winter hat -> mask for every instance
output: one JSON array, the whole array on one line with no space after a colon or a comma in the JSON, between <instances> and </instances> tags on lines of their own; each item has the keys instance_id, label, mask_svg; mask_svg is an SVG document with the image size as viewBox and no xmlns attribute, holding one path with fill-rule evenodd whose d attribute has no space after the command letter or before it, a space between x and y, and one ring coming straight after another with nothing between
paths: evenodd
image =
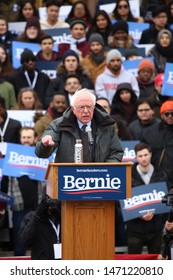
<instances>
[{"instance_id":1,"label":"winter hat","mask_svg":"<svg viewBox=\"0 0 173 280\"><path fill-rule=\"evenodd\" d=\"M99 43L103 46L105 46L105 44L102 36L98 33L92 33L91 36L90 36L88 41L89 43L90 44L94 42L98 42Z\"/></svg>"},{"instance_id":2,"label":"winter hat","mask_svg":"<svg viewBox=\"0 0 173 280\"><path fill-rule=\"evenodd\" d=\"M34 27L38 29L39 31L41 29L39 21L40 20L36 17L34 16L30 18L27 20L25 27L25 30L30 27Z\"/></svg>"},{"instance_id":3,"label":"winter hat","mask_svg":"<svg viewBox=\"0 0 173 280\"><path fill-rule=\"evenodd\" d=\"M120 92L122 90L127 90L131 92L131 93L135 93L130 83L121 83L117 86L116 93L116 94Z\"/></svg>"},{"instance_id":4,"label":"winter hat","mask_svg":"<svg viewBox=\"0 0 173 280\"><path fill-rule=\"evenodd\" d=\"M20 60L21 64L23 64L25 62L29 62L31 60L32 61L36 61L36 57L31 50L27 49L23 49L25 50L22 52Z\"/></svg>"},{"instance_id":5,"label":"winter hat","mask_svg":"<svg viewBox=\"0 0 173 280\"><path fill-rule=\"evenodd\" d=\"M160 114L164 113L166 111L173 111L173 101L169 100L171 101L167 101L162 104L160 108Z\"/></svg>"},{"instance_id":6,"label":"winter hat","mask_svg":"<svg viewBox=\"0 0 173 280\"><path fill-rule=\"evenodd\" d=\"M140 54L139 54L137 49L135 48L128 48L130 49L126 49L125 52L125 58L128 59L133 56L140 56L141 58Z\"/></svg>"},{"instance_id":7,"label":"winter hat","mask_svg":"<svg viewBox=\"0 0 173 280\"><path fill-rule=\"evenodd\" d=\"M72 19L70 23L70 29L72 29L72 27L76 24L82 24L85 28L86 30L87 26L87 22L85 20L78 18L80 19Z\"/></svg>"},{"instance_id":8,"label":"winter hat","mask_svg":"<svg viewBox=\"0 0 173 280\"><path fill-rule=\"evenodd\" d=\"M163 84L164 77L164 73L161 73L159 74L155 77L154 82L156 86L162 86Z\"/></svg>"},{"instance_id":9,"label":"winter hat","mask_svg":"<svg viewBox=\"0 0 173 280\"><path fill-rule=\"evenodd\" d=\"M122 61L122 56L120 52L118 50L114 49L110 50L107 54L106 59L107 66L111 60L115 58L120 58Z\"/></svg>"},{"instance_id":10,"label":"winter hat","mask_svg":"<svg viewBox=\"0 0 173 280\"><path fill-rule=\"evenodd\" d=\"M149 69L154 72L155 70L155 68L152 62L148 59L145 59L143 60L139 63L138 70L139 73L141 70L148 68L146 69Z\"/></svg>"},{"instance_id":11,"label":"winter hat","mask_svg":"<svg viewBox=\"0 0 173 280\"><path fill-rule=\"evenodd\" d=\"M171 41L172 39L172 33L167 29L163 29L161 30L160 30L157 37L157 41L160 41L161 36L166 33L168 35Z\"/></svg>"},{"instance_id":12,"label":"winter hat","mask_svg":"<svg viewBox=\"0 0 173 280\"><path fill-rule=\"evenodd\" d=\"M77 58L77 59L79 63L79 58L77 53L74 51L69 49L69 50L65 52L62 58L63 64L65 60L68 56L73 56Z\"/></svg>"},{"instance_id":13,"label":"winter hat","mask_svg":"<svg viewBox=\"0 0 173 280\"><path fill-rule=\"evenodd\" d=\"M119 20L113 25L112 34L113 35L117 32L115 31L121 30L125 31L128 35L129 28L128 27L128 23L125 21Z\"/></svg>"}]
</instances>

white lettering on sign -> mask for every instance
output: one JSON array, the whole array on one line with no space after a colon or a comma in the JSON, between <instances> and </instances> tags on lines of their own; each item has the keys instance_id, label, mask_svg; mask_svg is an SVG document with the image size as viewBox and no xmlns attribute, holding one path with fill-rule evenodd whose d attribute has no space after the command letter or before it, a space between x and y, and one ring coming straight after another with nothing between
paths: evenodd
<instances>
[{"instance_id":1,"label":"white lettering on sign","mask_svg":"<svg viewBox=\"0 0 173 280\"><path fill-rule=\"evenodd\" d=\"M86 189L84 190L91 189L113 189L115 190L120 189L121 185L121 181L118 177L110 178L110 176L108 173L104 179L103 177L95 178L97 177L93 178L94 177L84 178L80 177L76 178L73 176L65 175L63 176L64 180L64 186L63 190L73 190L71 189L77 190L81 190Z\"/></svg>"},{"instance_id":2,"label":"white lettering on sign","mask_svg":"<svg viewBox=\"0 0 173 280\"><path fill-rule=\"evenodd\" d=\"M44 159L30 156L24 155L22 155L16 152L11 151L10 153L9 164L17 165L34 166L46 169L49 163L49 161L48 159Z\"/></svg>"},{"instance_id":3,"label":"white lettering on sign","mask_svg":"<svg viewBox=\"0 0 173 280\"><path fill-rule=\"evenodd\" d=\"M129 198L125 200L123 200L124 202L124 209L129 209L135 206L137 206L144 203L151 202L156 202L156 201L158 202L162 200L162 199L165 195L166 194L162 191L157 192L156 190L152 190L154 191L148 193L137 195L139 196L134 196L131 198Z\"/></svg>"}]
</instances>

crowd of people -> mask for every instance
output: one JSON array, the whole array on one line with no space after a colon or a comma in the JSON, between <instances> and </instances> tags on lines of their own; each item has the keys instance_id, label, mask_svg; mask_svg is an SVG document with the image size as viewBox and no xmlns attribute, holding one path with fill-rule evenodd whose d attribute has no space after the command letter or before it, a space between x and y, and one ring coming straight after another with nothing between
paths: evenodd
<instances>
[{"instance_id":1,"label":"crowd of people","mask_svg":"<svg viewBox=\"0 0 173 280\"><path fill-rule=\"evenodd\" d=\"M67 1L49 0L41 1L46 13L45 18L40 18L39 9L35 0L0 1L0 134L1 142L13 143L31 146L36 146L36 154L40 157L48 157L59 146L55 159L56 162L72 162L75 137L79 136L85 143L84 161L104 162L109 161L122 161L123 152L120 141L140 141L135 148L137 162L133 165L132 176L132 187L149 184L155 182L165 181L169 192L173 185L173 95L162 95L162 88L166 63L173 63L173 1L169 0L165 1L140 1L140 16L136 19L131 10L130 1L126 0L102 1L98 0L94 13L89 10L86 1ZM45 183L32 180L26 176L19 178L2 176L1 191L5 192L14 197L14 204L11 208L12 214L13 226L9 229L9 233L15 256L25 255L27 244L35 246L40 250L41 240L39 231L45 227L47 232L51 234L53 242L56 238L50 228L48 222L60 224L59 203L58 207L58 223L50 205L52 205L46 196ZM166 215L158 215L150 212L127 223L123 222L119 205L115 205L119 214L116 218L116 223L122 226L123 239L116 234L116 245L127 245L129 253L142 253L143 246L147 244L149 253L160 254L162 238L162 230L165 224L169 231L173 232L173 225L166 221ZM129 32L129 22L138 23L148 23L149 27L142 32L138 44L154 44L145 55L141 55L133 37ZM8 110L35 110L34 127L22 127L20 122L8 117ZM35 55L32 50L27 48L23 50L20 56L20 67L16 68L13 64L13 45L14 41L26 43L39 44L40 49ZM85 133L80 131L81 126L88 123L92 126L95 139L101 137L90 154ZM60 42L56 50L54 38L46 30L57 30L61 28L69 29L68 42ZM56 77L52 79L37 66L37 62L56 62ZM25 22L23 33L15 34L7 27L9 22ZM125 61L140 60L136 75L127 70L122 63ZM1 228L8 227L8 212L5 205L1 203L0 217L5 215L0 224ZM65 20L58 16L62 5L72 5L71 10ZM109 14L103 10L99 9L99 5L115 3L115 9ZM53 250L49 256L45 253L40 257L34 248L33 254L34 258L53 258ZM35 236L40 239L40 244L35 244ZM84 111L89 111L83 118ZM81 93L86 96L83 100ZM39 112L45 110L44 114Z\"/></svg>"}]
</instances>

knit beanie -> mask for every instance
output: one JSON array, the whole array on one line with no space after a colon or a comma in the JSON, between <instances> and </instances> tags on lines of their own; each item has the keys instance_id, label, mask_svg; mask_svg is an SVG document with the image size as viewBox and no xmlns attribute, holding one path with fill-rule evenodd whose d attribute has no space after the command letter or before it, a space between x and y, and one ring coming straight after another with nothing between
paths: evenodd
<instances>
[{"instance_id":1,"label":"knit beanie","mask_svg":"<svg viewBox=\"0 0 173 280\"><path fill-rule=\"evenodd\" d=\"M92 33L94 34L90 34L92 35L90 36L88 41L89 43L90 44L94 42L98 42L99 43L103 46L105 46L105 44L102 36L98 33Z\"/></svg>"},{"instance_id":2,"label":"knit beanie","mask_svg":"<svg viewBox=\"0 0 173 280\"><path fill-rule=\"evenodd\" d=\"M121 30L125 31L128 35L129 28L128 27L128 23L125 21L119 20L113 25L112 30L112 35L113 35L117 32L115 31Z\"/></svg>"},{"instance_id":3,"label":"knit beanie","mask_svg":"<svg viewBox=\"0 0 173 280\"><path fill-rule=\"evenodd\" d=\"M138 67L138 72L139 72L144 69L149 69L154 72L155 70L155 68L152 62L148 59L145 59L141 61Z\"/></svg>"},{"instance_id":4,"label":"knit beanie","mask_svg":"<svg viewBox=\"0 0 173 280\"><path fill-rule=\"evenodd\" d=\"M29 62L31 60L32 61L36 61L36 57L31 50L27 49L23 49L25 50L22 52L20 60L21 64L23 64L25 62Z\"/></svg>"},{"instance_id":5,"label":"knit beanie","mask_svg":"<svg viewBox=\"0 0 173 280\"><path fill-rule=\"evenodd\" d=\"M70 23L70 29L72 29L72 27L76 24L82 24L85 28L86 30L87 26L87 22L85 20L78 18L80 19L72 19Z\"/></svg>"},{"instance_id":6,"label":"knit beanie","mask_svg":"<svg viewBox=\"0 0 173 280\"><path fill-rule=\"evenodd\" d=\"M70 50L67 50L64 54L62 58L63 64L65 60L68 56L73 56L77 58L77 59L79 63L79 58L77 53L75 51L68 49Z\"/></svg>"},{"instance_id":7,"label":"knit beanie","mask_svg":"<svg viewBox=\"0 0 173 280\"><path fill-rule=\"evenodd\" d=\"M160 110L160 114L164 113L166 111L173 111L173 101L170 100L165 102L161 105Z\"/></svg>"},{"instance_id":8,"label":"knit beanie","mask_svg":"<svg viewBox=\"0 0 173 280\"><path fill-rule=\"evenodd\" d=\"M39 21L40 20L36 17L34 16L30 18L27 20L25 27L25 30L30 27L34 27L38 29L39 31L41 29Z\"/></svg>"},{"instance_id":9,"label":"knit beanie","mask_svg":"<svg viewBox=\"0 0 173 280\"><path fill-rule=\"evenodd\" d=\"M122 56L120 52L118 50L114 49L110 50L107 54L106 59L107 66L111 60L115 58L120 58L122 61Z\"/></svg>"},{"instance_id":10,"label":"knit beanie","mask_svg":"<svg viewBox=\"0 0 173 280\"><path fill-rule=\"evenodd\" d=\"M157 41L160 41L161 36L166 33L169 37L171 41L172 39L172 33L167 29L163 29L161 30L160 30L157 36Z\"/></svg>"}]
</instances>

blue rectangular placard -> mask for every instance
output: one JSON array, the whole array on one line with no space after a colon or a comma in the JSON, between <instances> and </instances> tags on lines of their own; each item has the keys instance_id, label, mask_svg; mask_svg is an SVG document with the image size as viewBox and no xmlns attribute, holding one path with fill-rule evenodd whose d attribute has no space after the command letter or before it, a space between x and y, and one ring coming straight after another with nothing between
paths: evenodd
<instances>
[{"instance_id":1,"label":"blue rectangular placard","mask_svg":"<svg viewBox=\"0 0 173 280\"><path fill-rule=\"evenodd\" d=\"M92 165L87 165L83 166L58 166L58 199L61 200L111 200L122 199L126 198L126 166L122 165L103 165L96 166Z\"/></svg>"},{"instance_id":2,"label":"blue rectangular placard","mask_svg":"<svg viewBox=\"0 0 173 280\"><path fill-rule=\"evenodd\" d=\"M146 185L142 185L132 188L132 198L129 198L124 200L120 200L120 204L123 218L124 222L137 218L144 215L149 211L155 214L167 213L171 210L170 209L167 205L162 203L162 199L168 192L167 186L165 182L156 182L158 183L154 183Z\"/></svg>"}]
</instances>

